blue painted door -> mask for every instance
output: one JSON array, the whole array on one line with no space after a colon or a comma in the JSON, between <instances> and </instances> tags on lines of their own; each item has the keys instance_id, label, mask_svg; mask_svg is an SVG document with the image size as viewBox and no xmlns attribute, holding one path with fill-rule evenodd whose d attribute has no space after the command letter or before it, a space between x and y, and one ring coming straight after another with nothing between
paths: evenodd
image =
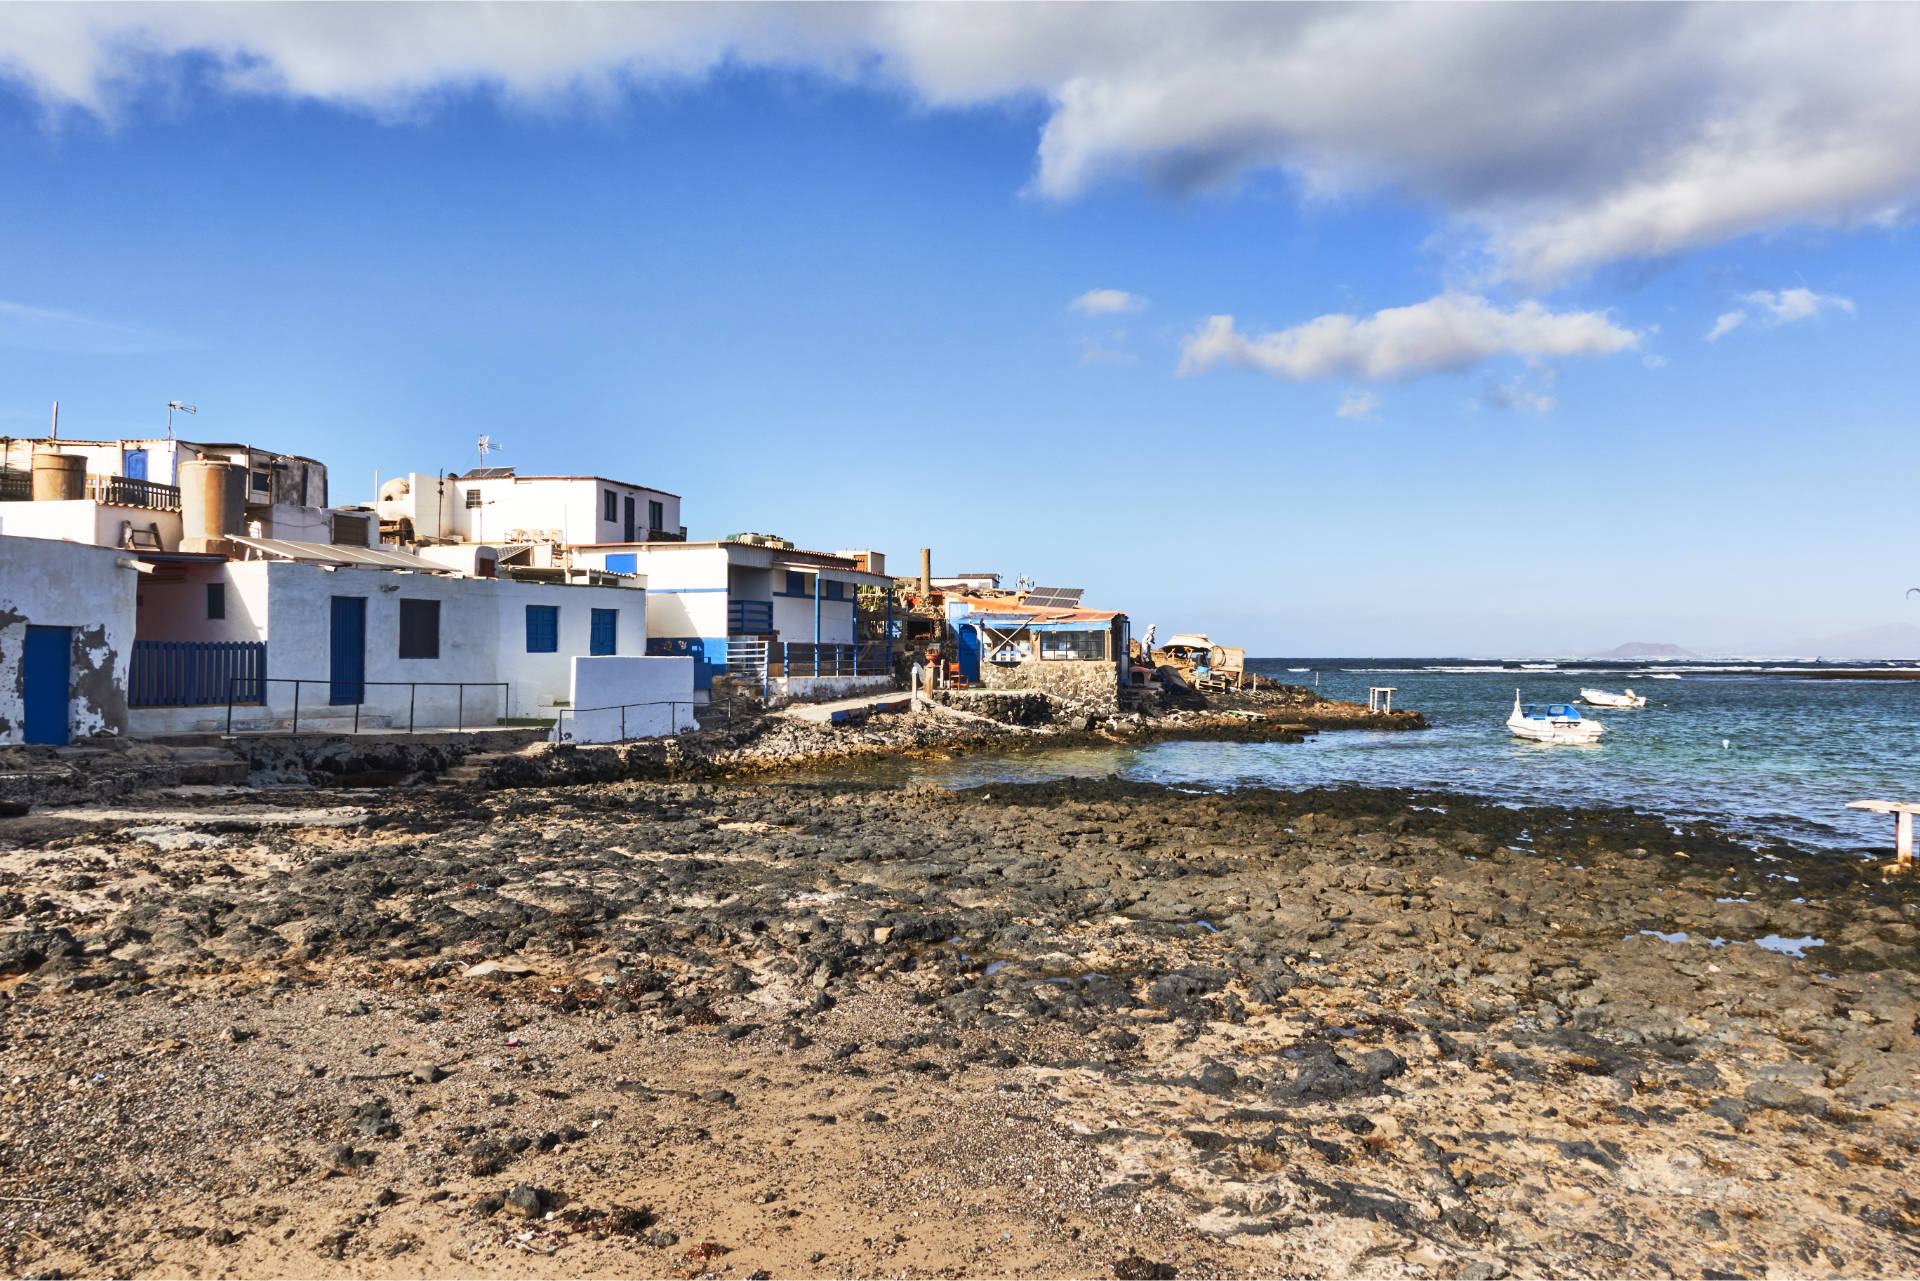
<instances>
[{"instance_id":1,"label":"blue painted door","mask_svg":"<svg viewBox=\"0 0 1920 1281\"><path fill-rule=\"evenodd\" d=\"M978 684L980 680L980 635L978 629L972 626L958 628L958 660L963 678L971 684Z\"/></svg>"},{"instance_id":2,"label":"blue painted door","mask_svg":"<svg viewBox=\"0 0 1920 1281\"><path fill-rule=\"evenodd\" d=\"M28 625L25 630L23 661L24 737L26 743L65 745L69 740L70 665L72 645L71 628Z\"/></svg>"},{"instance_id":3,"label":"blue painted door","mask_svg":"<svg viewBox=\"0 0 1920 1281\"><path fill-rule=\"evenodd\" d=\"M366 597L331 597L330 676L329 702L334 705L364 702Z\"/></svg>"},{"instance_id":4,"label":"blue painted door","mask_svg":"<svg viewBox=\"0 0 1920 1281\"><path fill-rule=\"evenodd\" d=\"M144 480L149 479L147 450L142 449L130 449L123 452L123 474L127 479Z\"/></svg>"}]
</instances>

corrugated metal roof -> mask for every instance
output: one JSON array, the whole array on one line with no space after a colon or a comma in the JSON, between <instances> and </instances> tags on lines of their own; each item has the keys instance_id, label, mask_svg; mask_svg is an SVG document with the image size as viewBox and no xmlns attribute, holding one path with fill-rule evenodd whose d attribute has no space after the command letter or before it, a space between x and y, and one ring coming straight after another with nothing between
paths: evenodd
<instances>
[{"instance_id":1,"label":"corrugated metal roof","mask_svg":"<svg viewBox=\"0 0 1920 1281\"><path fill-rule=\"evenodd\" d=\"M269 555L300 562L407 570L426 573L451 574L457 572L449 566L433 562L412 554L386 548L368 548L261 538L237 537L233 541Z\"/></svg>"}]
</instances>

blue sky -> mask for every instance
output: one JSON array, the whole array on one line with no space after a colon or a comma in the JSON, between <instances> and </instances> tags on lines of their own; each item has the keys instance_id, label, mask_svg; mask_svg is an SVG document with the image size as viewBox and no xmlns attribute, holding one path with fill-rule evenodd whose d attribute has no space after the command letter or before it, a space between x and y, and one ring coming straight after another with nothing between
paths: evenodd
<instances>
[{"instance_id":1,"label":"blue sky","mask_svg":"<svg viewBox=\"0 0 1920 1281\"><path fill-rule=\"evenodd\" d=\"M988 568L1074 586L1162 631L1201 629L1265 653L1506 654L1592 650L1639 638L1731 651L1914 618L1902 595L1916 519L1900 467L1920 398L1908 369L1917 302L1906 138L1920 108L1897 68L1919 42L1905 10L1684 10L1279 10L390 10L348 25L322 9L51 7L0 37L0 432L39 435L57 398L65 434L112 437L158 430L174 397L201 406L186 434L246 440L327 460L337 500L368 497L375 473L467 467L484 432L521 471L596 471L681 492L694 538L756 528L818 547L878 546L904 567L928 544L941 571ZM1301 49L1327 57L1301 86Z\"/></svg>"}]
</instances>

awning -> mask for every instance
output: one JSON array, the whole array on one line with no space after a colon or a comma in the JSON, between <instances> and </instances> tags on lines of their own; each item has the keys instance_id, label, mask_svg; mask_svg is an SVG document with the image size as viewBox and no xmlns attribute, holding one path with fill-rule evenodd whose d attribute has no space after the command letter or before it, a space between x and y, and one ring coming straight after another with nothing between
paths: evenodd
<instances>
[{"instance_id":1,"label":"awning","mask_svg":"<svg viewBox=\"0 0 1920 1281\"><path fill-rule=\"evenodd\" d=\"M267 555L298 562L326 565L369 567L439 574L454 574L455 570L446 565L433 562L412 554L388 548L373 548L244 537L236 537L231 540Z\"/></svg>"}]
</instances>

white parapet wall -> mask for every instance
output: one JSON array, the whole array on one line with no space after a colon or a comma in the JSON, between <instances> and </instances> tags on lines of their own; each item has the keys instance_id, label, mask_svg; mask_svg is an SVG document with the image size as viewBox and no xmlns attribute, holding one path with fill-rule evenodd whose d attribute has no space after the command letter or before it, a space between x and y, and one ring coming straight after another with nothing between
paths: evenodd
<instances>
[{"instance_id":1,"label":"white parapet wall","mask_svg":"<svg viewBox=\"0 0 1920 1281\"><path fill-rule=\"evenodd\" d=\"M768 683L768 696L771 701L817 701L886 692L894 687L894 679L889 675L875 675L772 678Z\"/></svg>"},{"instance_id":2,"label":"white parapet wall","mask_svg":"<svg viewBox=\"0 0 1920 1281\"><path fill-rule=\"evenodd\" d=\"M577 656L572 659L571 710L561 713L554 732L556 740L580 743L618 742L624 739L672 735L699 728L694 716L695 660L690 656Z\"/></svg>"}]
</instances>

